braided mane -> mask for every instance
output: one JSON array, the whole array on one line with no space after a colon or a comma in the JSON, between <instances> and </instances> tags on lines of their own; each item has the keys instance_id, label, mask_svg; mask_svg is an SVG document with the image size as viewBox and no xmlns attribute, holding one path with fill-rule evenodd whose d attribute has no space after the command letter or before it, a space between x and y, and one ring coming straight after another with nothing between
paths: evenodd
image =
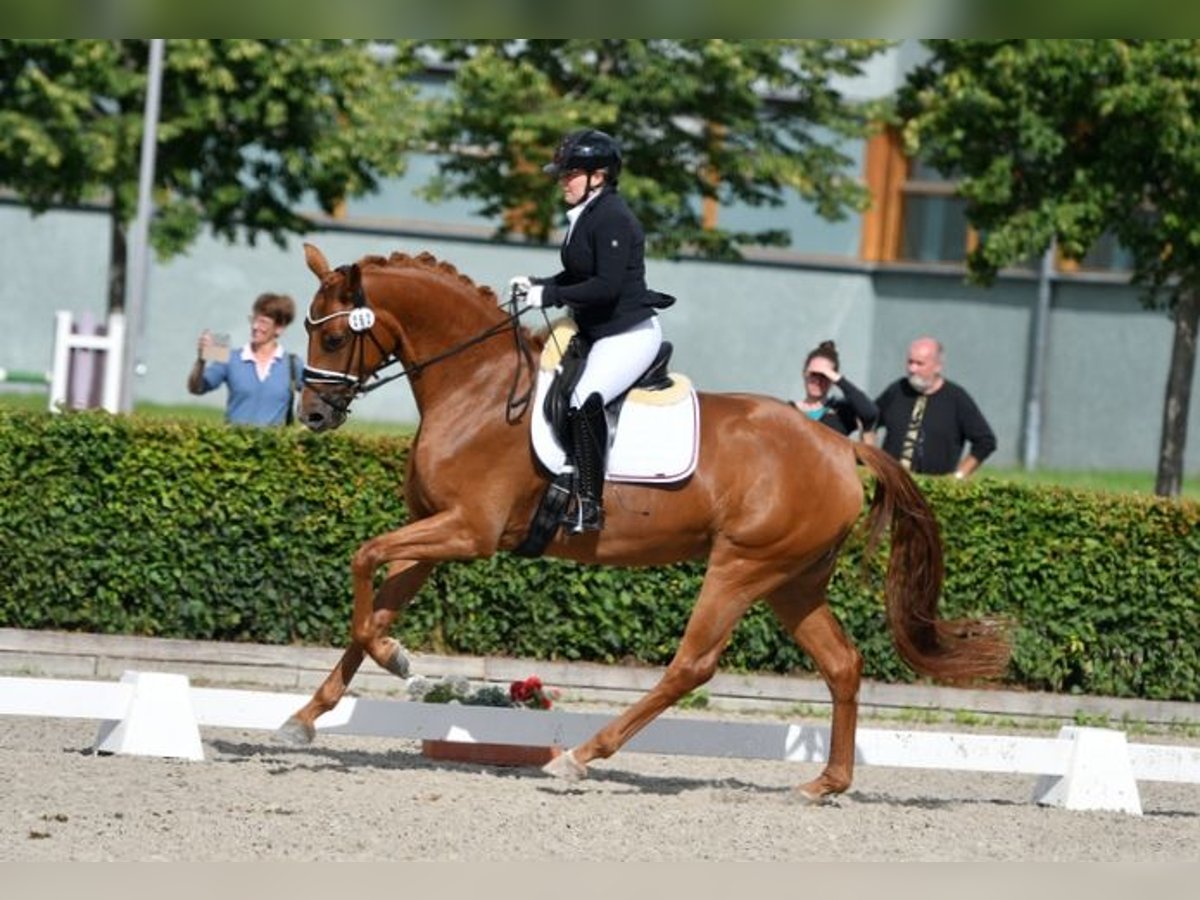
<instances>
[{"instance_id":1,"label":"braided mane","mask_svg":"<svg viewBox=\"0 0 1200 900\"><path fill-rule=\"evenodd\" d=\"M497 296L493 288L478 285L467 276L459 272L455 266L448 262L439 259L426 250L415 256L400 252L394 252L387 257L380 255L365 255L359 261L360 268L414 268L433 272L454 280L478 292L481 297L493 305L497 304Z\"/></svg>"}]
</instances>

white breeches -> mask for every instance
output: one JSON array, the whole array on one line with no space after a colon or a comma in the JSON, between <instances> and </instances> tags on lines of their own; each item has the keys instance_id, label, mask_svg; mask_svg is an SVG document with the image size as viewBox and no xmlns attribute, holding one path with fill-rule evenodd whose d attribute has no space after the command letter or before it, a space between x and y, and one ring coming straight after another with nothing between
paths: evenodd
<instances>
[{"instance_id":1,"label":"white breeches","mask_svg":"<svg viewBox=\"0 0 1200 900\"><path fill-rule=\"evenodd\" d=\"M591 347L584 371L573 392L572 406L579 408L591 393L600 393L606 405L627 389L641 376L655 359L663 340L658 316L653 316L627 331L597 340Z\"/></svg>"}]
</instances>

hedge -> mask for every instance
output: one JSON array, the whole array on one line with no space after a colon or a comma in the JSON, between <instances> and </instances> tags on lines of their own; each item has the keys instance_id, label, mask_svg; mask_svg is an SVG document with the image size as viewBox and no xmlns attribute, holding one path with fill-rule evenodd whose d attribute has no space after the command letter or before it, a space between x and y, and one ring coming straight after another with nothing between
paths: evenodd
<instances>
[{"instance_id":1,"label":"hedge","mask_svg":"<svg viewBox=\"0 0 1200 900\"><path fill-rule=\"evenodd\" d=\"M342 645L347 640L350 606L349 557L360 541L403 524L406 513L400 491L408 442L403 439L139 420L100 413L44 414L0 411L0 555L7 575L0 587L0 626L283 644ZM1200 504L1019 485L981 478L969 483L922 478L920 482L941 523L948 571L941 611L947 616L1003 615L1013 619L1015 652L1006 681L1028 689L1195 701L1200 691ZM486 560L440 566L395 631L407 645L425 651L660 665L673 654L704 571L699 562L651 569L603 568L501 555ZM866 676L894 682L914 678L892 649L881 601L886 547L863 567L856 537L844 551L830 591L833 609L864 655ZM788 672L812 668L761 603L743 620L721 662L726 671Z\"/></svg>"}]
</instances>

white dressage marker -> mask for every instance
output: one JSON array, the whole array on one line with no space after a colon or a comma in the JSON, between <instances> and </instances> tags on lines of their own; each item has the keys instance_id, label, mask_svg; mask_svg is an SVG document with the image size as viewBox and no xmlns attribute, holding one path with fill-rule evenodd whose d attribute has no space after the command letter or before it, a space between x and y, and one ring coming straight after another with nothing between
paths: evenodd
<instances>
[{"instance_id":1,"label":"white dressage marker","mask_svg":"<svg viewBox=\"0 0 1200 900\"><path fill-rule=\"evenodd\" d=\"M94 748L99 752L202 760L204 756L196 718L192 708L192 693L187 676L163 673L125 671L119 683L88 681L0 677L0 714L95 719L102 720Z\"/></svg>"},{"instance_id":2,"label":"white dressage marker","mask_svg":"<svg viewBox=\"0 0 1200 900\"><path fill-rule=\"evenodd\" d=\"M102 721L95 743L96 752L119 753L132 755L174 757L192 760L205 759L197 719L193 710L190 683L186 676L166 673L125 671L120 682L133 685L132 695L125 715L116 720Z\"/></svg>"},{"instance_id":3,"label":"white dressage marker","mask_svg":"<svg viewBox=\"0 0 1200 900\"><path fill-rule=\"evenodd\" d=\"M1038 804L1059 806L1071 809L1097 809L1121 811L1137 815L1143 814L1125 733L1115 730L1066 726L1060 730L1059 737L1070 742L1071 752L1067 772L1063 776L1045 775L1039 778L1033 797Z\"/></svg>"},{"instance_id":4,"label":"white dressage marker","mask_svg":"<svg viewBox=\"0 0 1200 900\"><path fill-rule=\"evenodd\" d=\"M1105 729L1066 727L1054 738L857 729L856 764L1038 775L1033 800L1040 804L1079 810L1114 810L1142 814L1136 780L1200 783L1200 748L1164 745L1129 745L1123 732ZM97 751L204 759L198 729L202 726L274 731L308 699L308 695L190 687L186 676L126 671L120 683L0 677L0 714L103 719L96 742ZM610 715L420 703L407 701L346 698L318 720L318 732L419 740L430 739L571 747L580 743L611 719ZM826 761L830 731L826 727L762 722L744 722L678 717L654 720L626 748L634 752L810 762Z\"/></svg>"}]
</instances>

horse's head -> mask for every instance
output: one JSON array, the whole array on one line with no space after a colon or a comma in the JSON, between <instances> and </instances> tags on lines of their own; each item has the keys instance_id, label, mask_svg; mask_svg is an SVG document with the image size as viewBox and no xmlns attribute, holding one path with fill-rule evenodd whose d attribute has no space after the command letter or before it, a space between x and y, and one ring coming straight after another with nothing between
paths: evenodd
<instances>
[{"instance_id":1,"label":"horse's head","mask_svg":"<svg viewBox=\"0 0 1200 900\"><path fill-rule=\"evenodd\" d=\"M306 315L305 327L308 333L308 349L300 407L300 420L314 432L336 428L345 421L350 404L374 372L385 362L389 355L376 333L375 313L367 303L362 283L362 273L358 263L332 269L323 253L316 246L305 243L306 264L321 282Z\"/></svg>"},{"instance_id":2,"label":"horse's head","mask_svg":"<svg viewBox=\"0 0 1200 900\"><path fill-rule=\"evenodd\" d=\"M490 288L482 288L430 253L365 256L358 263L332 268L319 248L304 244L307 265L320 282L305 319L309 340L299 418L313 431L340 427L354 398L399 378L408 378L422 416L448 398L467 395L476 403L480 384L511 384L508 403L512 407L519 373L511 373L514 361L531 369L535 365L516 311L502 313ZM401 368L385 377L379 371L394 364Z\"/></svg>"}]
</instances>

